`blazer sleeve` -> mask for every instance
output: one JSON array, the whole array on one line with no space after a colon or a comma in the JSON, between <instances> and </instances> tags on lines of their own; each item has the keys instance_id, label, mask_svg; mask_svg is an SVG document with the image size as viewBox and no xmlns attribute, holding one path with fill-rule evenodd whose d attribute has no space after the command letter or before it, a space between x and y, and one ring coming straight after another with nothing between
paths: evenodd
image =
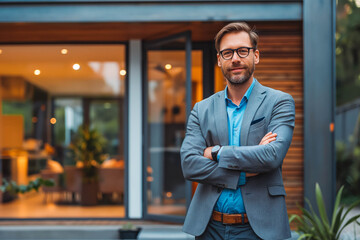
<instances>
[{"instance_id":1,"label":"blazer sleeve","mask_svg":"<svg viewBox=\"0 0 360 240\"><path fill-rule=\"evenodd\" d=\"M183 174L185 179L198 182L204 184L208 184L224 188L236 189L240 173L241 172L219 167L218 163L203 156L204 151L207 146L206 141L202 133L198 115L198 102L192 110L188 120L186 134L181 149L181 161Z\"/></svg>"},{"instance_id":2,"label":"blazer sleeve","mask_svg":"<svg viewBox=\"0 0 360 240\"><path fill-rule=\"evenodd\" d=\"M259 173L271 171L281 166L291 143L292 139L295 122L295 106L293 98L288 94L281 94L274 106L271 115L271 119L267 130L276 133L277 133L277 139L269 144L252 146L225 146L220 154L219 167L227 169L238 170L246 172L250 172Z\"/></svg>"}]
</instances>

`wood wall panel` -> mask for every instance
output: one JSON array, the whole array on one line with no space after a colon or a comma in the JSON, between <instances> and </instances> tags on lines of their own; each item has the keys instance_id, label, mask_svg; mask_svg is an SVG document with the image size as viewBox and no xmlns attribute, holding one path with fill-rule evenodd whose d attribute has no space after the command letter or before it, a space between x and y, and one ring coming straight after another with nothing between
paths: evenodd
<instances>
[{"instance_id":1,"label":"wood wall panel","mask_svg":"<svg viewBox=\"0 0 360 240\"><path fill-rule=\"evenodd\" d=\"M276 30L277 26L273 26L275 32L272 36L270 29L266 36L261 36L261 26L259 27L260 37L259 47L260 53L260 63L256 65L255 76L263 85L286 92L293 96L295 103L295 126L292 143L283 164L283 176L285 188L287 193L286 202L289 214L299 213L298 204L303 205L304 194L303 187L303 161L304 155L303 134L304 130L303 123L303 43L301 27L296 23L289 23L289 27L294 24L293 31L289 31L285 28L282 30Z\"/></svg>"}]
</instances>

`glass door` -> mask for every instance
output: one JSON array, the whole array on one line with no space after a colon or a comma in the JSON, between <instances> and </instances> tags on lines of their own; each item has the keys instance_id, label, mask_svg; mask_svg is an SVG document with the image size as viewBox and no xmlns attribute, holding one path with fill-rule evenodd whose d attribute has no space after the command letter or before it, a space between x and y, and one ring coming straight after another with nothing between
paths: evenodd
<instances>
[{"instance_id":1,"label":"glass door","mask_svg":"<svg viewBox=\"0 0 360 240\"><path fill-rule=\"evenodd\" d=\"M182 222L185 216L187 208L191 198L191 183L185 181L181 170L180 149L182 141L185 135L186 120L192 107L192 89L197 87L196 82L192 81L191 72L191 63L192 57L190 32L180 34L151 42L145 43L145 80L144 84L145 94L145 147L144 155L145 177L144 182L145 216L149 219L163 220L167 221Z\"/></svg>"}]
</instances>

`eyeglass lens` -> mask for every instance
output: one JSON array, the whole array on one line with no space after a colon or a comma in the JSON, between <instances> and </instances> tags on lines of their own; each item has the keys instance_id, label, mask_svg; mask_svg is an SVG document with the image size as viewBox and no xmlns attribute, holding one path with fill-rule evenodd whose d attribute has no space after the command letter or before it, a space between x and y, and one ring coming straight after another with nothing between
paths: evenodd
<instances>
[{"instance_id":1,"label":"eyeglass lens","mask_svg":"<svg viewBox=\"0 0 360 240\"><path fill-rule=\"evenodd\" d=\"M231 49L224 50L221 52L222 56L225 60L228 60L232 58L234 53L234 51L236 51L239 57L244 58L248 56L249 54L249 52L251 48L242 48L244 47L236 49L235 50Z\"/></svg>"}]
</instances>

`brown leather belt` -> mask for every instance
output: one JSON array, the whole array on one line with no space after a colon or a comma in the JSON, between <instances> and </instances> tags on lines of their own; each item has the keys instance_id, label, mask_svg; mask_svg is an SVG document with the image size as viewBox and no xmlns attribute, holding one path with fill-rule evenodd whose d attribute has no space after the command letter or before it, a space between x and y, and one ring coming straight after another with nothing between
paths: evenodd
<instances>
[{"instance_id":1,"label":"brown leather belt","mask_svg":"<svg viewBox=\"0 0 360 240\"><path fill-rule=\"evenodd\" d=\"M213 211L212 215L212 219L216 221L222 222L224 224L244 224L248 223L248 219L247 214L228 214L222 213L215 211Z\"/></svg>"}]
</instances>

